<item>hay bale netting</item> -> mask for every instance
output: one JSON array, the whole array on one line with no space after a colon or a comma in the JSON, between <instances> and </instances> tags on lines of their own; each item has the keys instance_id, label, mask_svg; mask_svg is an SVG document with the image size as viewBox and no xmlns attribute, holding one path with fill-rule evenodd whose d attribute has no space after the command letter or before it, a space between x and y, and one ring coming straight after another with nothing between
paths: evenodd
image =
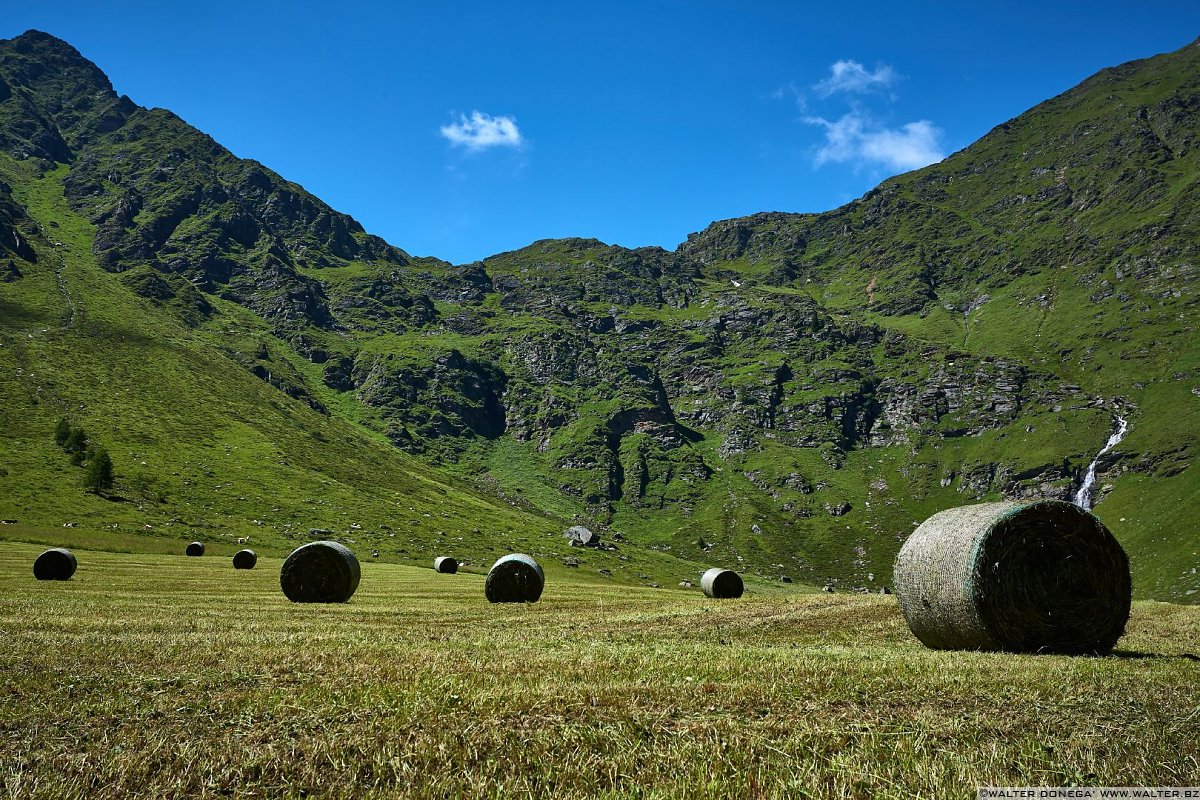
<instances>
[{"instance_id":1,"label":"hay bale netting","mask_svg":"<svg viewBox=\"0 0 1200 800\"><path fill-rule=\"evenodd\" d=\"M490 603L524 602L536 602L542 594L545 582L543 570L533 557L523 554L517 553L503 556L494 563L485 580L485 596Z\"/></svg>"},{"instance_id":2,"label":"hay bale netting","mask_svg":"<svg viewBox=\"0 0 1200 800\"><path fill-rule=\"evenodd\" d=\"M71 579L77 568L77 561L75 556L68 550L64 548L53 548L45 551L38 556L33 566L33 574L37 580L52 580L65 581Z\"/></svg>"},{"instance_id":3,"label":"hay bale netting","mask_svg":"<svg viewBox=\"0 0 1200 800\"><path fill-rule=\"evenodd\" d=\"M357 589L361 575L359 562L352 552L340 543L329 541L316 541L299 547L290 554L282 566L280 579L282 590L290 601L302 603L338 603L348 601Z\"/></svg>"},{"instance_id":4,"label":"hay bale netting","mask_svg":"<svg viewBox=\"0 0 1200 800\"><path fill-rule=\"evenodd\" d=\"M185 552L187 556L196 557L204 556L205 548L203 543L195 541L187 545Z\"/></svg>"},{"instance_id":5,"label":"hay bale netting","mask_svg":"<svg viewBox=\"0 0 1200 800\"><path fill-rule=\"evenodd\" d=\"M931 648L1002 650L1017 652L1102 653L1110 651L1123 632L1130 613L1131 581L1127 555L1113 536L1095 516L1067 502L1046 500L1031 503L999 502L954 508L933 515L915 530L900 551L895 562L893 586L906 622L918 639Z\"/></svg>"},{"instance_id":6,"label":"hay bale netting","mask_svg":"<svg viewBox=\"0 0 1200 800\"><path fill-rule=\"evenodd\" d=\"M434 563L434 568L438 573L453 574L457 572L459 565L456 558L445 556L435 558Z\"/></svg>"},{"instance_id":7,"label":"hay bale netting","mask_svg":"<svg viewBox=\"0 0 1200 800\"><path fill-rule=\"evenodd\" d=\"M237 552L233 557L232 561L234 569L245 570L254 569L257 562L257 554L252 549L244 549Z\"/></svg>"},{"instance_id":8,"label":"hay bale netting","mask_svg":"<svg viewBox=\"0 0 1200 800\"><path fill-rule=\"evenodd\" d=\"M732 599L741 597L744 591L744 585L740 576L732 570L714 567L706 571L701 578L701 587L705 595L711 598Z\"/></svg>"}]
</instances>

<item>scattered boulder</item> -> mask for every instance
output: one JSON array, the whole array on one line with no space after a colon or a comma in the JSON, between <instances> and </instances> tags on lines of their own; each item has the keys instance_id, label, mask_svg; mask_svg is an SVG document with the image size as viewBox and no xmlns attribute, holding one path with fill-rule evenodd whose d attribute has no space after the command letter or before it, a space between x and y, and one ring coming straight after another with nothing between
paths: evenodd
<instances>
[{"instance_id":1,"label":"scattered boulder","mask_svg":"<svg viewBox=\"0 0 1200 800\"><path fill-rule=\"evenodd\" d=\"M570 543L574 547L599 547L601 543L600 536L581 524L568 528L563 535Z\"/></svg>"},{"instance_id":2,"label":"scattered boulder","mask_svg":"<svg viewBox=\"0 0 1200 800\"><path fill-rule=\"evenodd\" d=\"M838 503L826 503L824 506L825 511L832 516L837 517L843 516L851 510L851 505L847 502L843 501Z\"/></svg>"},{"instance_id":3,"label":"scattered boulder","mask_svg":"<svg viewBox=\"0 0 1200 800\"><path fill-rule=\"evenodd\" d=\"M13 282L24 276L12 259L9 259L5 265L0 265L0 282Z\"/></svg>"}]
</instances>

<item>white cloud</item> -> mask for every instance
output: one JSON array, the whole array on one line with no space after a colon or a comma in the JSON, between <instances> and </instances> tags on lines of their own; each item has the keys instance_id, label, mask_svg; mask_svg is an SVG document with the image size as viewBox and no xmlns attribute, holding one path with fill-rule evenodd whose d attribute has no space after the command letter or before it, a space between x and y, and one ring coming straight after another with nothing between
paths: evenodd
<instances>
[{"instance_id":1,"label":"white cloud","mask_svg":"<svg viewBox=\"0 0 1200 800\"><path fill-rule=\"evenodd\" d=\"M791 81L775 89L769 96L770 99L777 101L783 100L788 98L792 99L796 106L801 111L805 111L807 104L803 92Z\"/></svg>"},{"instance_id":2,"label":"white cloud","mask_svg":"<svg viewBox=\"0 0 1200 800\"><path fill-rule=\"evenodd\" d=\"M514 118L509 116L494 116L474 110L469 117L460 113L458 122L440 127L440 134L453 145L463 147L470 151L477 151L497 147L518 147L522 145L523 139Z\"/></svg>"},{"instance_id":3,"label":"white cloud","mask_svg":"<svg viewBox=\"0 0 1200 800\"><path fill-rule=\"evenodd\" d=\"M812 87L820 97L827 97L838 92L857 93L867 92L874 88L885 88L893 84L897 76L891 66L881 64L873 71L868 71L861 63L851 60L838 60L830 68L831 76L817 83Z\"/></svg>"},{"instance_id":4,"label":"white cloud","mask_svg":"<svg viewBox=\"0 0 1200 800\"><path fill-rule=\"evenodd\" d=\"M827 162L852 162L880 164L890 169L905 171L919 168L941 160L945 157L939 141L942 132L928 120L921 120L893 129L875 125L865 113L855 110L832 122L820 117L807 117L805 122L825 127L826 141L815 155L815 165L820 166Z\"/></svg>"}]
</instances>

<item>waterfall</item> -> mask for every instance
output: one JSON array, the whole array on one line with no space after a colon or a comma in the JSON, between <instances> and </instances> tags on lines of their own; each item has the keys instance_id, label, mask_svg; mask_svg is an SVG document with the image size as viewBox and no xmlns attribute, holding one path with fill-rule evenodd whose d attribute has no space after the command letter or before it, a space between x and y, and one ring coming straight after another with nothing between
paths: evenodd
<instances>
[{"instance_id":1,"label":"waterfall","mask_svg":"<svg viewBox=\"0 0 1200 800\"><path fill-rule=\"evenodd\" d=\"M1074 504L1086 510L1091 509L1093 502L1093 495L1095 487L1095 473L1099 460L1116 446L1123 439L1128 427L1128 423L1126 419L1116 414L1117 428L1110 436L1104 446L1088 466L1083 482L1073 499Z\"/></svg>"}]
</instances>

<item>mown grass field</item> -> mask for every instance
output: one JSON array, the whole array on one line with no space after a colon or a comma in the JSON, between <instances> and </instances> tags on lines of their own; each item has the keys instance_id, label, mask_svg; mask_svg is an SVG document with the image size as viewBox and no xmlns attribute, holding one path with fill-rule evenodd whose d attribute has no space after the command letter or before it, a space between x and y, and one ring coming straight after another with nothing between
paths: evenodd
<instances>
[{"instance_id":1,"label":"mown grass field","mask_svg":"<svg viewBox=\"0 0 1200 800\"><path fill-rule=\"evenodd\" d=\"M0 782L7 797L967 797L980 785L1194 785L1200 778L1200 609L1140 602L1114 657L1082 658L928 651L909 635L893 597L839 594L749 595L737 601L709 601L693 592L598 584L555 566L541 603L526 606L490 606L483 600L481 574L437 575L430 569L364 562L360 591L344 606L305 606L288 604L278 589L279 558L262 558L253 572L234 572L227 558L77 551L81 567L69 583L38 583L30 571L41 545L2 542L0 556Z\"/></svg>"}]
</instances>

